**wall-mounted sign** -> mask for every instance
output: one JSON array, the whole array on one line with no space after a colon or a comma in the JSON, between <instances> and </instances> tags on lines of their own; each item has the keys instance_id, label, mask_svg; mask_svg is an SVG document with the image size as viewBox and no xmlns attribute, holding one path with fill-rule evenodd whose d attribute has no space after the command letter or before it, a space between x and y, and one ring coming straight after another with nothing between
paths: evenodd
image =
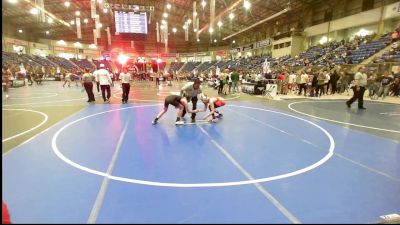
<instances>
[{"instance_id":1,"label":"wall-mounted sign","mask_svg":"<svg viewBox=\"0 0 400 225\"><path fill-rule=\"evenodd\" d=\"M267 39L262 41L256 43L255 49L256 48L260 48L268 46L271 46L272 42L271 39Z\"/></svg>"},{"instance_id":2,"label":"wall-mounted sign","mask_svg":"<svg viewBox=\"0 0 400 225\"><path fill-rule=\"evenodd\" d=\"M137 11L154 11L155 6L146 6L136 5L120 4L108 3L104 3L104 8L115 10L120 10Z\"/></svg>"},{"instance_id":3,"label":"wall-mounted sign","mask_svg":"<svg viewBox=\"0 0 400 225\"><path fill-rule=\"evenodd\" d=\"M248 44L250 45L243 46L242 50L243 48L243 52L244 51L252 50L254 48L254 44Z\"/></svg>"}]
</instances>

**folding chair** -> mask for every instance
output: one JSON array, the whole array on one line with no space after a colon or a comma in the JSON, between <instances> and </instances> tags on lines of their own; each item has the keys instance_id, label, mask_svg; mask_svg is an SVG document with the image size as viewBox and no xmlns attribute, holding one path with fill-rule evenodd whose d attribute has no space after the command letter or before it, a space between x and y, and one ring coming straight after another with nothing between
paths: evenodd
<instances>
[{"instance_id":1,"label":"folding chair","mask_svg":"<svg viewBox=\"0 0 400 225\"><path fill-rule=\"evenodd\" d=\"M272 80L268 80L266 84L266 87L265 87L263 95L269 99L273 100L274 98L271 94L274 90L275 87L276 89L276 80L270 79Z\"/></svg>"}]
</instances>

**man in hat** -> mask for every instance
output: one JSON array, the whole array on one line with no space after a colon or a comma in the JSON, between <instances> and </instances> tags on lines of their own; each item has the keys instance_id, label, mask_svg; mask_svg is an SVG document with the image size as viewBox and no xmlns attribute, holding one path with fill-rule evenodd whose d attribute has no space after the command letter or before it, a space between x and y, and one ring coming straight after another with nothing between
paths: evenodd
<instances>
[{"instance_id":1,"label":"man in hat","mask_svg":"<svg viewBox=\"0 0 400 225\"><path fill-rule=\"evenodd\" d=\"M96 82L99 82L102 93L102 96L105 103L110 103L109 97L110 99L111 95L111 91L110 87L112 83L112 78L110 74L105 68L104 64L100 64L100 69L95 71L93 74L95 77ZM106 95L105 91L106 93L107 91L107 97Z\"/></svg>"}]
</instances>

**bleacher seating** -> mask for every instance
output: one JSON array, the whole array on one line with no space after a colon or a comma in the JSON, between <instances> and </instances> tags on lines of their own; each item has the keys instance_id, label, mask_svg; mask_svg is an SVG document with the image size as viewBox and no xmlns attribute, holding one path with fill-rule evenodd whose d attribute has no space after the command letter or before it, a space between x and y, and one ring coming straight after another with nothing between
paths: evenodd
<instances>
[{"instance_id":1,"label":"bleacher seating","mask_svg":"<svg viewBox=\"0 0 400 225\"><path fill-rule=\"evenodd\" d=\"M92 65L89 60L85 59L75 60L77 59L72 59L71 61L77 65L82 69L84 69L88 68L92 70L96 69L95 66Z\"/></svg>"},{"instance_id":2,"label":"bleacher seating","mask_svg":"<svg viewBox=\"0 0 400 225\"><path fill-rule=\"evenodd\" d=\"M75 69L79 69L80 68L75 65L69 60L61 57L53 56L48 56L47 58L51 61L64 69L69 70Z\"/></svg>"},{"instance_id":3,"label":"bleacher seating","mask_svg":"<svg viewBox=\"0 0 400 225\"><path fill-rule=\"evenodd\" d=\"M182 72L186 73L191 72L202 62L189 62L187 63L186 63L182 69Z\"/></svg>"}]
</instances>

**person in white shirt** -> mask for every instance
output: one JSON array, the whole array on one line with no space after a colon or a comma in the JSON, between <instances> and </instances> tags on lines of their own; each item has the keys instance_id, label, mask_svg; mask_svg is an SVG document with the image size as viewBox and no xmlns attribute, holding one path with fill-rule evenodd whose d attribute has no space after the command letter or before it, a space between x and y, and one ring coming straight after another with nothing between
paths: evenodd
<instances>
[{"instance_id":1,"label":"person in white shirt","mask_svg":"<svg viewBox=\"0 0 400 225\"><path fill-rule=\"evenodd\" d=\"M307 75L306 71L302 71L300 77L300 86L298 95L301 95L303 88L304 90L304 96L308 95L307 94L306 87L306 85L308 81L308 73Z\"/></svg>"},{"instance_id":2,"label":"person in white shirt","mask_svg":"<svg viewBox=\"0 0 400 225\"><path fill-rule=\"evenodd\" d=\"M102 93L102 96L105 103L110 103L109 97L110 99L111 95L111 89L110 87L112 83L112 78L110 74L105 68L104 64L100 64L100 69L95 71L94 73L93 73L97 82L99 82ZM106 93L107 91L107 97L106 95L105 91Z\"/></svg>"},{"instance_id":3,"label":"person in white shirt","mask_svg":"<svg viewBox=\"0 0 400 225\"><path fill-rule=\"evenodd\" d=\"M288 83L288 88L291 93L293 88L293 87L296 81L296 75L293 71L289 76Z\"/></svg>"},{"instance_id":4,"label":"person in white shirt","mask_svg":"<svg viewBox=\"0 0 400 225\"><path fill-rule=\"evenodd\" d=\"M130 90L130 81L132 80L131 75L127 70L126 68L127 67L123 68L121 74L120 72L119 78L121 81L121 87L123 92L122 95L122 102L123 104L127 103Z\"/></svg>"},{"instance_id":5,"label":"person in white shirt","mask_svg":"<svg viewBox=\"0 0 400 225\"><path fill-rule=\"evenodd\" d=\"M328 94L328 93L330 82L330 76L329 71L326 71L325 74L324 88L324 92L327 96Z\"/></svg>"},{"instance_id":6,"label":"person in white shirt","mask_svg":"<svg viewBox=\"0 0 400 225\"><path fill-rule=\"evenodd\" d=\"M360 67L354 78L353 97L347 101L346 102L347 107L350 108L352 103L357 100L358 102L358 109L363 110L365 110L366 109L363 104L363 98L365 90L365 88L367 84L367 79L366 68L364 67Z\"/></svg>"}]
</instances>

